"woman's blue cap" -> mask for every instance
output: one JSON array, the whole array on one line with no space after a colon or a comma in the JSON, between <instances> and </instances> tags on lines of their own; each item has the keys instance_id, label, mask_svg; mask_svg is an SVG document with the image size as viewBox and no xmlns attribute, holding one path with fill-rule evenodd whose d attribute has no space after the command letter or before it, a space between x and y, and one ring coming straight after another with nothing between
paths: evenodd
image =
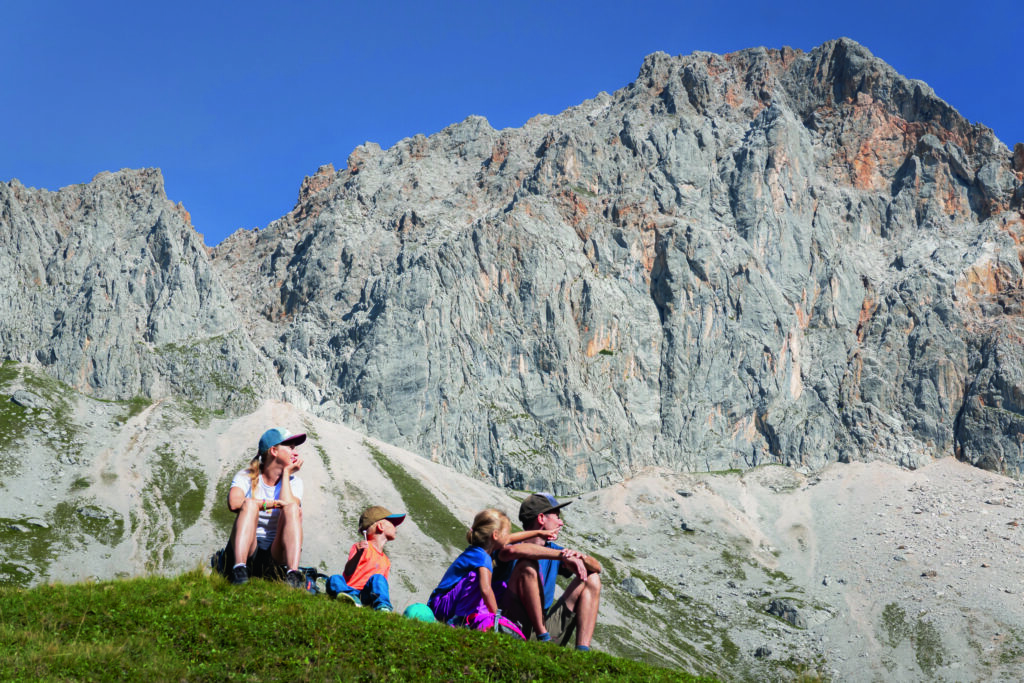
<instances>
[{"instance_id":1,"label":"woman's blue cap","mask_svg":"<svg viewBox=\"0 0 1024 683\"><path fill-rule=\"evenodd\" d=\"M273 428L266 431L261 437L259 442L258 451L262 453L270 449L271 447L283 444L290 446L296 446L302 443L306 440L306 433L293 435L286 429Z\"/></svg>"}]
</instances>

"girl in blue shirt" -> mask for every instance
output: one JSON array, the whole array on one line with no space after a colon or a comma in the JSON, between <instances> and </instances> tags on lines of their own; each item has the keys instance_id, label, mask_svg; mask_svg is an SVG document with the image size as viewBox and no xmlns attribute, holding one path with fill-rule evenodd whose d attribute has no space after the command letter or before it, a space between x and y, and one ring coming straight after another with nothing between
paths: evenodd
<instances>
[{"instance_id":1,"label":"girl in blue shirt","mask_svg":"<svg viewBox=\"0 0 1024 683\"><path fill-rule=\"evenodd\" d=\"M427 603L438 621L453 624L464 624L468 618L479 614L496 615L498 611L497 603L491 582L493 569L492 555L500 551L506 544L519 542L539 535L548 535L552 533L542 529L510 534L510 520L506 514L496 509L487 509L478 513L474 519L472 528L467 531L468 548L452 563L431 595Z\"/></svg>"}]
</instances>

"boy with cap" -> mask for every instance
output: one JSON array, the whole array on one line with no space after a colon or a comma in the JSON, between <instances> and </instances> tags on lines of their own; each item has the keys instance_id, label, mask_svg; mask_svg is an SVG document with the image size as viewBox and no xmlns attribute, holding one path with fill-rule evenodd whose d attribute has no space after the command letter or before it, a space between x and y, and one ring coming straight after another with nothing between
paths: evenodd
<instances>
[{"instance_id":1,"label":"boy with cap","mask_svg":"<svg viewBox=\"0 0 1024 683\"><path fill-rule=\"evenodd\" d=\"M600 574L602 567L598 561L576 550L565 548L553 542L564 523L560 510L571 503L560 503L549 493L536 493L527 497L520 506L519 518L525 530L542 529L555 532L549 541L540 537L505 546L498 555L501 566L495 569L495 585L501 585L501 578L507 577L500 605L505 616L516 623L528 638L533 634L538 641L559 641L564 646L575 628L577 650L589 651L599 607L601 584ZM558 574L574 577L558 601L553 600Z\"/></svg>"},{"instance_id":2,"label":"boy with cap","mask_svg":"<svg viewBox=\"0 0 1024 683\"><path fill-rule=\"evenodd\" d=\"M344 593L361 605L370 606L379 611L391 612L393 608L390 599L388 580L391 565L390 560L383 552L384 545L396 538L396 527L404 521L406 514L394 514L380 506L370 506L360 515L359 530L365 539L352 545L343 574L331 576L327 584L327 592L332 598Z\"/></svg>"},{"instance_id":3,"label":"boy with cap","mask_svg":"<svg viewBox=\"0 0 1024 683\"><path fill-rule=\"evenodd\" d=\"M251 576L280 578L282 568L286 570L284 577L292 587L303 587L304 579L298 570L303 539L301 501L304 486L297 474L304 462L294 449L306 440L306 434L293 435L285 429L275 428L266 431L259 440L257 454L250 462L249 467L238 472L232 481L228 496L228 508L237 515L226 549L213 557L217 569L228 576L232 584L245 584Z\"/></svg>"}]
</instances>

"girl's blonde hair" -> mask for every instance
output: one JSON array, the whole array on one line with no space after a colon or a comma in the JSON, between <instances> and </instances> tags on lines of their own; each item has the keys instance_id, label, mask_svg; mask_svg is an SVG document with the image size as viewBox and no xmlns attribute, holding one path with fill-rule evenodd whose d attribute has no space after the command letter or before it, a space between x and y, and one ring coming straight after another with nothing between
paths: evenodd
<instances>
[{"instance_id":1,"label":"girl's blonde hair","mask_svg":"<svg viewBox=\"0 0 1024 683\"><path fill-rule=\"evenodd\" d=\"M499 530L505 525L511 525L508 516L502 511L491 508L480 512L475 516L472 526L467 532L466 538L470 545L488 549L493 539L494 532Z\"/></svg>"}]
</instances>

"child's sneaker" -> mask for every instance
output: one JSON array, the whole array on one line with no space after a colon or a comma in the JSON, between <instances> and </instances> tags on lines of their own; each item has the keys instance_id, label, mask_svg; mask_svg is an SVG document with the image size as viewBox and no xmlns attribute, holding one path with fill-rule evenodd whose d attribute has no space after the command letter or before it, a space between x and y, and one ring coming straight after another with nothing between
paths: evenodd
<instances>
[{"instance_id":1,"label":"child's sneaker","mask_svg":"<svg viewBox=\"0 0 1024 683\"><path fill-rule=\"evenodd\" d=\"M362 605L359 599L345 592L341 592L336 594L335 598L343 603L347 605L350 604L356 607L361 607Z\"/></svg>"},{"instance_id":2,"label":"child's sneaker","mask_svg":"<svg viewBox=\"0 0 1024 683\"><path fill-rule=\"evenodd\" d=\"M247 569L245 565L240 565L233 568L230 577L230 582L235 585L241 585L248 582L249 578Z\"/></svg>"}]
</instances>

